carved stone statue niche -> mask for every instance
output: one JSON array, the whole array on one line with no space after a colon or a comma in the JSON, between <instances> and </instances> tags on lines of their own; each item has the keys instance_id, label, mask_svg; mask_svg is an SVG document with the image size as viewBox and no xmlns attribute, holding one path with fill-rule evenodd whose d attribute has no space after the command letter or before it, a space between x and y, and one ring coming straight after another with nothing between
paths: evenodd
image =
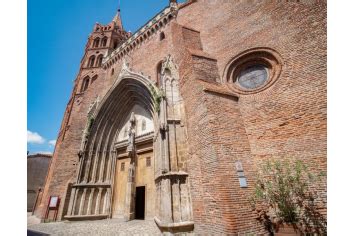
<instances>
[{"instance_id":1,"label":"carved stone statue niche","mask_svg":"<svg viewBox=\"0 0 356 236\"><path fill-rule=\"evenodd\" d=\"M130 155L134 149L135 133L135 128L136 124L135 115L133 111L131 114L129 125L128 135L129 133L128 144L127 151L129 154Z\"/></svg>"},{"instance_id":2,"label":"carved stone statue niche","mask_svg":"<svg viewBox=\"0 0 356 236\"><path fill-rule=\"evenodd\" d=\"M125 220L132 220L134 217L134 207L135 185L135 171L137 163L135 149L135 135L136 123L135 116L134 112L132 112L130 117L129 126L128 133L129 131L128 145L127 149L128 155L130 158L130 163L128 171L127 188L125 200L126 204L125 209Z\"/></svg>"}]
</instances>

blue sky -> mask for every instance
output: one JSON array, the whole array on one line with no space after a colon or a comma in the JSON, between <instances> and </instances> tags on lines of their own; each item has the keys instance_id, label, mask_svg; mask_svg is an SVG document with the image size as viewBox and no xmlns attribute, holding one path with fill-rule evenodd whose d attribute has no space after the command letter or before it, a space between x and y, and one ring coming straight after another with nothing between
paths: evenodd
<instances>
[{"instance_id":1,"label":"blue sky","mask_svg":"<svg viewBox=\"0 0 356 236\"><path fill-rule=\"evenodd\" d=\"M28 51L27 58L28 62L27 101L27 146L29 153L42 152L53 152L55 141L57 137L64 111L73 87L73 82L79 70L79 65L88 36L96 22L106 24L110 22L115 14L120 0L28 0L28 39L27 43ZM169 4L169 0L121 0L121 16L125 30L134 32Z\"/></svg>"}]
</instances>

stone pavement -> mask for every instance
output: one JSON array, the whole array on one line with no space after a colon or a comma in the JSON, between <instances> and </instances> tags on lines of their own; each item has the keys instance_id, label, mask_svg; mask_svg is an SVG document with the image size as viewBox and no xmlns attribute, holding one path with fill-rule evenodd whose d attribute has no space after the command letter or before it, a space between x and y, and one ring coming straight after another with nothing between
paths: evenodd
<instances>
[{"instance_id":1,"label":"stone pavement","mask_svg":"<svg viewBox=\"0 0 356 236\"><path fill-rule=\"evenodd\" d=\"M33 215L32 214L31 212L27 212L27 226L38 224L40 223L40 219Z\"/></svg>"},{"instance_id":2,"label":"stone pavement","mask_svg":"<svg viewBox=\"0 0 356 236\"><path fill-rule=\"evenodd\" d=\"M78 236L83 235L87 236L92 235L108 236L115 235L148 235L161 235L160 231L153 220L135 220L127 222L123 222L119 220L111 219L107 219L105 220L68 222L63 222L43 223L31 225L28 224L28 229L45 233L52 235L74 235Z\"/></svg>"}]
</instances>

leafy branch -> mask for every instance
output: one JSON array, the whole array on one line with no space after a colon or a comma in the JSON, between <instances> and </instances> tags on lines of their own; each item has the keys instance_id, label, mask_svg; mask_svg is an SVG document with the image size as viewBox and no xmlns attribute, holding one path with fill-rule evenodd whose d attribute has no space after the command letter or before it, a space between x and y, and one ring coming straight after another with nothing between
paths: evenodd
<instances>
[{"instance_id":1,"label":"leafy branch","mask_svg":"<svg viewBox=\"0 0 356 236\"><path fill-rule=\"evenodd\" d=\"M317 175L310 173L307 166L300 161L291 162L287 160L282 161L269 161L263 165L258 174L254 193L250 200L251 205L257 214L256 219L262 223L271 234L283 224L290 224L301 232L308 233L326 234L326 220L322 214L318 211L319 198L318 193L313 187L320 181L325 174L321 173Z\"/></svg>"},{"instance_id":2,"label":"leafy branch","mask_svg":"<svg viewBox=\"0 0 356 236\"><path fill-rule=\"evenodd\" d=\"M161 89L156 89L151 85L149 85L149 89L151 94L153 98L153 103L155 111L158 113L160 112L160 104L163 98L164 99L165 99L165 95L163 90Z\"/></svg>"}]
</instances>

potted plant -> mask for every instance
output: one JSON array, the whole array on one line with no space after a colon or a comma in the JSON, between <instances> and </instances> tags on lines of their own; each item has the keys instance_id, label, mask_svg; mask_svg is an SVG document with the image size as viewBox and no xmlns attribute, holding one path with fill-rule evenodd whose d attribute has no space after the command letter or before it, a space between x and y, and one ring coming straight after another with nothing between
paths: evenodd
<instances>
[{"instance_id":1,"label":"potted plant","mask_svg":"<svg viewBox=\"0 0 356 236\"><path fill-rule=\"evenodd\" d=\"M326 220L322 214L318 211L321 198L318 196L318 192L314 188L321 180L324 174L314 175L309 171L307 166L300 161L277 160L264 162L258 173L254 192L250 200L252 208L256 213L256 219L263 224L270 235L300 235L309 234L326 235Z\"/></svg>"}]
</instances>

